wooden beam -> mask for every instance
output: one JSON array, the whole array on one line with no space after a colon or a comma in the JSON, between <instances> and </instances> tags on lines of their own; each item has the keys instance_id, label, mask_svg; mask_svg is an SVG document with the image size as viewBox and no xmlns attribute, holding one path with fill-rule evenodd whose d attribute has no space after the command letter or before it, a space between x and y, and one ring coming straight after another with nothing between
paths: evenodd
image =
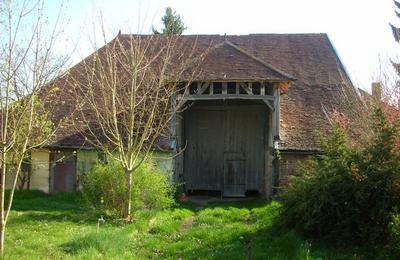
<instances>
[{"instance_id":1,"label":"wooden beam","mask_svg":"<svg viewBox=\"0 0 400 260\"><path fill-rule=\"evenodd\" d=\"M274 112L275 111L274 102L274 101L266 99L263 99L264 103L269 107L270 111Z\"/></svg>"},{"instance_id":2,"label":"wooden beam","mask_svg":"<svg viewBox=\"0 0 400 260\"><path fill-rule=\"evenodd\" d=\"M202 83L198 82L197 88L197 92L195 93L199 94L203 94L208 87L210 86L210 82L206 82Z\"/></svg>"},{"instance_id":3,"label":"wooden beam","mask_svg":"<svg viewBox=\"0 0 400 260\"><path fill-rule=\"evenodd\" d=\"M265 85L267 84L263 83L259 83L261 84L260 87L260 95L263 96L265 95Z\"/></svg>"},{"instance_id":4,"label":"wooden beam","mask_svg":"<svg viewBox=\"0 0 400 260\"><path fill-rule=\"evenodd\" d=\"M279 84L274 83L272 87L273 95L275 99L274 106L274 110L269 114L271 115L270 119L270 128L269 141L269 145L271 153L269 161L271 171L271 177L266 184L267 187L271 187L279 181L279 160L277 157L277 153L276 149L279 149L279 147L274 145L276 141L277 143L280 139L280 97ZM266 193L272 194L272 189L271 189Z\"/></svg>"},{"instance_id":5,"label":"wooden beam","mask_svg":"<svg viewBox=\"0 0 400 260\"><path fill-rule=\"evenodd\" d=\"M223 95L227 95L227 82L222 82L222 93Z\"/></svg>"},{"instance_id":6,"label":"wooden beam","mask_svg":"<svg viewBox=\"0 0 400 260\"><path fill-rule=\"evenodd\" d=\"M280 139L280 95L279 86L278 84L274 84L273 88L274 98L275 96L274 110L274 114L273 112L274 118L274 127L275 125L274 134L274 138Z\"/></svg>"},{"instance_id":7,"label":"wooden beam","mask_svg":"<svg viewBox=\"0 0 400 260\"><path fill-rule=\"evenodd\" d=\"M252 89L245 83L239 83L239 86L243 88L247 93L249 95L253 95Z\"/></svg>"},{"instance_id":8,"label":"wooden beam","mask_svg":"<svg viewBox=\"0 0 400 260\"><path fill-rule=\"evenodd\" d=\"M171 128L172 142L170 146L172 150L173 154L173 174L172 178L174 183L181 183L183 182L182 178L183 174L183 154L181 150L183 146L182 144L183 138L183 127L182 114L177 112L181 107L185 101L185 100L180 99L180 95L173 94L172 99L171 105L171 109L174 113L173 114L171 122ZM184 192L182 189L180 192Z\"/></svg>"},{"instance_id":9,"label":"wooden beam","mask_svg":"<svg viewBox=\"0 0 400 260\"><path fill-rule=\"evenodd\" d=\"M175 143L173 149L174 160L173 167L173 180L175 184L183 183L183 170L184 156L183 151L185 144L184 146L183 139L183 125L182 114L180 113L175 116L175 127L174 131L175 131L174 139ZM179 192L184 192L184 190L179 190Z\"/></svg>"},{"instance_id":10,"label":"wooden beam","mask_svg":"<svg viewBox=\"0 0 400 260\"><path fill-rule=\"evenodd\" d=\"M264 171L264 188L265 196L268 200L272 195L273 179L274 171L272 161L272 153L271 149L273 140L272 133L273 131L271 127L271 118L272 112L267 112L267 116L265 124L265 129L266 129L265 133L264 142L264 154L265 158Z\"/></svg>"},{"instance_id":11,"label":"wooden beam","mask_svg":"<svg viewBox=\"0 0 400 260\"><path fill-rule=\"evenodd\" d=\"M216 94L212 95L193 95L183 96L181 95L177 98L185 101L188 100L215 100L234 99L255 100L267 100L274 101L275 97L271 95L267 95L263 96L256 95L238 94L240 95L232 94Z\"/></svg>"}]
</instances>

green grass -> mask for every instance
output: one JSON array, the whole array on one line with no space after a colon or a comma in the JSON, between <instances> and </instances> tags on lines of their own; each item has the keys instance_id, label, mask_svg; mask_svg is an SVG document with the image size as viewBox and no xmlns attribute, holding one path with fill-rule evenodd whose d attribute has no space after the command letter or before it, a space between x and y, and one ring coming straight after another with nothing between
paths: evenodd
<instances>
[{"instance_id":1,"label":"green grass","mask_svg":"<svg viewBox=\"0 0 400 260\"><path fill-rule=\"evenodd\" d=\"M85 206L79 194L59 194L51 196L36 192L18 192L15 198L14 208L7 229L5 258L10 259L47 259L64 258L83 259L145 259L149 258L192 259L244 259L250 256L254 259L367 259L386 258L383 254L356 247L344 248L336 247L320 241L307 241L292 231L278 232L274 227L275 220L278 216L280 205L277 201L269 203L261 200L233 203L208 204L207 208L188 203L183 204L169 210L149 212L144 211L136 213L136 221L132 224L121 224L107 219L105 224L97 232L97 220L99 216Z\"/></svg>"}]
</instances>

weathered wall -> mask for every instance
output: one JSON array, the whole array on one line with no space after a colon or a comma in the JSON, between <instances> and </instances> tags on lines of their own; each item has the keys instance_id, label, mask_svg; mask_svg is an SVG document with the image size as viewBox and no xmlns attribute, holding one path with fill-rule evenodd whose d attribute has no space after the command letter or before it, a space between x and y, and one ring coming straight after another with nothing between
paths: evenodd
<instances>
[{"instance_id":1,"label":"weathered wall","mask_svg":"<svg viewBox=\"0 0 400 260\"><path fill-rule=\"evenodd\" d=\"M33 150L31 153L32 169L31 167L32 175L31 173L30 189L37 189L47 193L49 192L49 154L50 154L49 150L41 149L37 149L39 150Z\"/></svg>"},{"instance_id":2,"label":"weathered wall","mask_svg":"<svg viewBox=\"0 0 400 260\"><path fill-rule=\"evenodd\" d=\"M77 171L78 175L84 174L85 173L89 171L98 161L98 152L95 150L79 150L77 153Z\"/></svg>"},{"instance_id":3,"label":"weathered wall","mask_svg":"<svg viewBox=\"0 0 400 260\"><path fill-rule=\"evenodd\" d=\"M290 179L290 177L298 174L298 167L299 163L303 162L311 156L307 154L288 154L282 153L281 156L279 166L279 171L280 169L279 176L279 185L280 187L284 187L289 183Z\"/></svg>"},{"instance_id":4,"label":"weathered wall","mask_svg":"<svg viewBox=\"0 0 400 260\"><path fill-rule=\"evenodd\" d=\"M41 190L47 193L49 192L50 162L50 151L45 149L38 149L31 152L32 166L31 170L32 172L30 185L30 189L36 189ZM99 158L97 150L78 150L77 153L77 160L76 169L78 177L78 183L79 181L79 176L87 172L98 162ZM158 167L162 170L171 174L172 170L172 154L165 152L158 152L152 155Z\"/></svg>"},{"instance_id":5,"label":"weathered wall","mask_svg":"<svg viewBox=\"0 0 400 260\"><path fill-rule=\"evenodd\" d=\"M98 151L96 150L81 150L77 151L77 172L79 187L80 190L81 188L79 180L80 176L81 176L87 172L97 163L99 158L98 155Z\"/></svg>"},{"instance_id":6,"label":"weathered wall","mask_svg":"<svg viewBox=\"0 0 400 260\"><path fill-rule=\"evenodd\" d=\"M156 152L152 154L152 158L155 162L158 168L168 173L172 173L173 167L173 156L172 152Z\"/></svg>"}]
</instances>

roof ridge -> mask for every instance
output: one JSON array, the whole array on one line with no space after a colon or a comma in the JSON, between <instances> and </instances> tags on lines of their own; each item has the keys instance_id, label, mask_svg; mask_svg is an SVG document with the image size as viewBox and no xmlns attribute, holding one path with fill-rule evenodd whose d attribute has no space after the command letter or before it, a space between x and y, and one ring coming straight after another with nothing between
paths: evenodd
<instances>
[{"instance_id":1,"label":"roof ridge","mask_svg":"<svg viewBox=\"0 0 400 260\"><path fill-rule=\"evenodd\" d=\"M277 68L261 59L249 53L245 50L239 47L228 40L227 39L223 42L215 46L220 46L226 44L231 47L243 54L258 62L264 66L285 77L292 81L297 80L297 78Z\"/></svg>"},{"instance_id":2,"label":"roof ridge","mask_svg":"<svg viewBox=\"0 0 400 260\"><path fill-rule=\"evenodd\" d=\"M306 32L302 33L259 33L239 34L226 34L227 37L237 37L256 36L320 36L327 35L327 33L325 32L314 32L308 33L310 32ZM208 36L221 37L221 38L225 36L225 34L199 33L195 33L191 34L185 34L179 35L183 37L190 36ZM154 34L136 33L122 33L121 31L120 35L124 37L129 36L155 36ZM166 36L164 35L156 35L159 36Z\"/></svg>"}]
</instances>

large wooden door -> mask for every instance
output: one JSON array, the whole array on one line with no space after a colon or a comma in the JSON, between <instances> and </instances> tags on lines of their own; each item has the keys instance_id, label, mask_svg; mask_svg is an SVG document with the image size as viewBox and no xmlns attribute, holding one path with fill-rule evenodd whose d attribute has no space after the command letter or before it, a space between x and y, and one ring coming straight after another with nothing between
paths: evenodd
<instances>
[{"instance_id":1,"label":"large wooden door","mask_svg":"<svg viewBox=\"0 0 400 260\"><path fill-rule=\"evenodd\" d=\"M185 131L187 143L185 154L184 174L186 189L191 190L222 190L222 184L223 161L224 143L224 124L225 112L220 110L192 109L186 113L185 122Z\"/></svg>"},{"instance_id":2,"label":"large wooden door","mask_svg":"<svg viewBox=\"0 0 400 260\"><path fill-rule=\"evenodd\" d=\"M245 196L246 190L259 190L264 172L264 147L265 125L265 108L258 106L238 106L227 109L226 118L224 152L224 188L223 192L224 196Z\"/></svg>"},{"instance_id":3,"label":"large wooden door","mask_svg":"<svg viewBox=\"0 0 400 260\"><path fill-rule=\"evenodd\" d=\"M61 152L54 152L51 154L52 168L52 192L56 193L57 192L67 192L76 191L77 187L76 162L76 155L71 151L63 151Z\"/></svg>"},{"instance_id":4,"label":"large wooden door","mask_svg":"<svg viewBox=\"0 0 400 260\"><path fill-rule=\"evenodd\" d=\"M184 179L187 190L214 190L221 191L224 196L244 196L247 190L260 190L265 168L264 161L264 149L265 145L264 140L265 133L266 111L263 106L225 106L221 107L213 106L211 107L198 107L190 108L185 114L185 132L186 148L184 156Z\"/></svg>"}]
</instances>

